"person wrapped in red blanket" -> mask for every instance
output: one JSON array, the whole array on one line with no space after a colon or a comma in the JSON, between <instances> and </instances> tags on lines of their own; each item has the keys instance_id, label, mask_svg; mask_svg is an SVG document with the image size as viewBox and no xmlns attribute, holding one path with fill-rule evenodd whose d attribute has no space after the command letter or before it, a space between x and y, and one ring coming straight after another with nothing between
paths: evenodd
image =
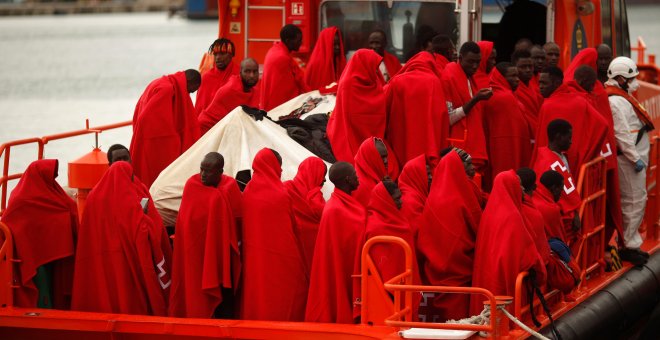
<instances>
[{"instance_id":1,"label":"person wrapped in red blanket","mask_svg":"<svg viewBox=\"0 0 660 340\"><path fill-rule=\"evenodd\" d=\"M282 157L272 149L264 148L256 154L252 165L253 171L252 178L243 192L243 247L242 258L243 268L242 272L243 284L241 307L241 319L256 320L291 321L302 321L305 314L305 306L309 279L300 243L295 232L295 219L290 199L280 178L282 171Z\"/></svg>"},{"instance_id":2,"label":"person wrapped in red blanket","mask_svg":"<svg viewBox=\"0 0 660 340\"><path fill-rule=\"evenodd\" d=\"M311 268L319 225L323 211L326 202L321 191L324 183L327 170L325 163L319 157L309 157L300 163L295 179L283 182L291 201L296 223L296 233L302 250L309 276Z\"/></svg>"},{"instance_id":3,"label":"person wrapped in red blanket","mask_svg":"<svg viewBox=\"0 0 660 340\"><path fill-rule=\"evenodd\" d=\"M240 258L235 220L228 200L219 185L222 178L224 159L218 152L212 152L206 155L200 166L200 173L193 175L185 184L180 208L177 218L174 246L172 284L170 298L169 315L176 317L209 318L215 315L218 307L223 310L216 314L231 318L234 314L232 303L240 275Z\"/></svg>"},{"instance_id":4,"label":"person wrapped in red blanket","mask_svg":"<svg viewBox=\"0 0 660 340\"><path fill-rule=\"evenodd\" d=\"M434 172L431 190L422 215L417 240L417 245L422 279L425 284L445 286L460 286L467 287L471 286L474 255L475 239L481 217L481 209L478 198L467 175L463 160L457 151L451 151L443 157ZM468 317L469 295L461 294L439 294L432 299L430 305L424 313L428 321L439 322L449 319L458 319Z\"/></svg>"},{"instance_id":5,"label":"person wrapped in red blanket","mask_svg":"<svg viewBox=\"0 0 660 340\"><path fill-rule=\"evenodd\" d=\"M147 187L151 186L161 172L192 145L198 139L200 134L196 114L189 93L195 92L199 88L201 80L199 73L195 70L185 70L187 71L164 76L150 83L140 98L136 106L133 118L133 133L130 148L132 163L135 173Z\"/></svg>"},{"instance_id":6,"label":"person wrapped in red blanket","mask_svg":"<svg viewBox=\"0 0 660 340\"><path fill-rule=\"evenodd\" d=\"M402 67L398 58L394 55L386 51L388 44L387 36L383 30L375 30L368 36L368 47L374 51L383 58L379 68L380 72L383 77L385 82L389 82L400 70Z\"/></svg>"},{"instance_id":7,"label":"person wrapped in red blanket","mask_svg":"<svg viewBox=\"0 0 660 340\"><path fill-rule=\"evenodd\" d=\"M307 63L305 73L305 79L306 83L310 89L318 89L323 93L328 85L338 82L343 71L346 65L346 60L341 31L337 27L333 26L324 29L320 32L312 52Z\"/></svg>"},{"instance_id":8,"label":"person wrapped in red blanket","mask_svg":"<svg viewBox=\"0 0 660 340\"><path fill-rule=\"evenodd\" d=\"M117 161L111 166L88 196L78 234L73 287L72 310L96 312L163 316L167 315L170 281L171 251L169 240L156 209L146 188L133 173L131 165L123 161Z\"/></svg>"},{"instance_id":9,"label":"person wrapped in red blanket","mask_svg":"<svg viewBox=\"0 0 660 340\"><path fill-rule=\"evenodd\" d=\"M287 24L280 31L280 41L275 43L268 51L265 58L263 74L261 84L260 108L264 110L269 111L278 106L303 93L309 92L309 88L305 82L304 74L290 53L298 50L302 43L302 31L296 26L292 24Z\"/></svg>"},{"instance_id":10,"label":"person wrapped in red blanket","mask_svg":"<svg viewBox=\"0 0 660 340\"><path fill-rule=\"evenodd\" d=\"M371 137L366 139L360 147L355 158L355 167L360 183L360 187L355 190L352 195L366 208L370 198L372 189L384 178L388 177L393 180L397 180L399 172L399 165L392 151L386 143L380 138Z\"/></svg>"},{"instance_id":11,"label":"person wrapped in red blanket","mask_svg":"<svg viewBox=\"0 0 660 340\"><path fill-rule=\"evenodd\" d=\"M516 173L520 179L524 194L523 199L522 214L526 224L528 232L533 239L538 252L543 260L544 265L547 265L550 260L550 249L545 230L545 221L540 211L538 210L533 201L533 197L537 188L537 177L535 172L531 169L527 167L523 167L516 170Z\"/></svg>"},{"instance_id":12,"label":"person wrapped in red blanket","mask_svg":"<svg viewBox=\"0 0 660 340\"><path fill-rule=\"evenodd\" d=\"M305 315L305 322L353 323L358 315L354 308L354 300L359 289L359 282L351 276L360 272L359 258L364 240L366 221L366 212L364 208L351 194L360 185L355 170L351 164L346 162L337 162L330 167L329 179L336 186L331 197L326 204L322 215L314 254L310 284Z\"/></svg>"},{"instance_id":13,"label":"person wrapped in red blanket","mask_svg":"<svg viewBox=\"0 0 660 340\"><path fill-rule=\"evenodd\" d=\"M14 242L14 256L18 261L19 288L13 289L15 306L32 307L66 309L70 306L76 233L78 228L78 213L76 204L55 180L58 175L58 161L54 159L43 159L32 162L25 171L10 196L7 207L0 220L7 225L11 232ZM52 286L46 283L52 281Z\"/></svg>"},{"instance_id":14,"label":"person wrapped in red blanket","mask_svg":"<svg viewBox=\"0 0 660 340\"><path fill-rule=\"evenodd\" d=\"M202 74L202 82L196 94L195 109L198 115L210 105L217 91L226 84L228 83L232 76L239 75L239 66L231 60L235 55L235 46L231 40L224 38L219 38L213 42L209 48L208 53L213 55L215 67Z\"/></svg>"},{"instance_id":15,"label":"person wrapped in red blanket","mask_svg":"<svg viewBox=\"0 0 660 340\"><path fill-rule=\"evenodd\" d=\"M373 51L365 49L359 49L351 58L339 82L335 107L330 116L327 127L327 133L334 155L337 160L353 163L356 154L362 142L369 137L375 137L384 138L387 117L385 95L383 88L384 82L382 75L378 72L378 66L383 58Z\"/></svg>"},{"instance_id":16,"label":"person wrapped in red blanket","mask_svg":"<svg viewBox=\"0 0 660 340\"><path fill-rule=\"evenodd\" d=\"M496 176L492 191L481 219L476 240L472 286L486 289L497 295L514 296L516 278L520 272L534 270L537 284L541 287L545 282L547 272L542 259L537 250L533 239L527 230L524 218L522 214L523 196L520 180L514 170L502 172ZM480 314L484 307L483 303L484 297L480 295L471 295L470 310L470 315Z\"/></svg>"},{"instance_id":17,"label":"person wrapped in red blanket","mask_svg":"<svg viewBox=\"0 0 660 340\"><path fill-rule=\"evenodd\" d=\"M260 86L256 85L259 79L259 67L257 62L251 58L246 58L241 63L239 75L235 75L230 78L227 83L216 92L210 105L201 112L198 117L201 133L203 135L230 112L238 106L245 105L252 107L257 107L260 96Z\"/></svg>"},{"instance_id":18,"label":"person wrapped in red blanket","mask_svg":"<svg viewBox=\"0 0 660 340\"><path fill-rule=\"evenodd\" d=\"M477 71L473 76L474 79L477 84L478 88L486 88L490 86L490 74L492 70L496 64L497 53L492 42L488 41L478 41L477 44L481 50L481 54L482 58Z\"/></svg>"},{"instance_id":19,"label":"person wrapped in red blanket","mask_svg":"<svg viewBox=\"0 0 660 340\"><path fill-rule=\"evenodd\" d=\"M385 86L385 92L387 116L387 127L385 131L385 138L391 146L399 162L403 164L421 154L433 156L448 145L449 124L441 80L441 73L437 68L435 59L431 53L423 51L412 57L396 76Z\"/></svg>"},{"instance_id":20,"label":"person wrapped in red blanket","mask_svg":"<svg viewBox=\"0 0 660 340\"><path fill-rule=\"evenodd\" d=\"M533 81L534 75L534 63L532 57L531 52L527 50L516 50L512 56L512 62L518 69L520 81L518 86L514 93L520 104L524 115L527 121L530 134L536 133L538 123L539 115L544 99L540 92L539 88L535 86Z\"/></svg>"},{"instance_id":21,"label":"person wrapped in red blanket","mask_svg":"<svg viewBox=\"0 0 660 340\"><path fill-rule=\"evenodd\" d=\"M416 234L419 224L418 220L422 213L427 200L431 183L432 173L433 169L427 160L427 155L420 155L407 162L403 168L398 179L398 185L402 193L402 205L401 212L407 219Z\"/></svg>"}]
</instances>

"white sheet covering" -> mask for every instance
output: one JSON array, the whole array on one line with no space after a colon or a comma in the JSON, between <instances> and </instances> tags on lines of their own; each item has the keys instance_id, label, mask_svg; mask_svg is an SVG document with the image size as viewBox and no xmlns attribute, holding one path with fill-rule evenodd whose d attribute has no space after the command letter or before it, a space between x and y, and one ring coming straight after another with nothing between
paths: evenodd
<instances>
[{"instance_id":1,"label":"white sheet covering","mask_svg":"<svg viewBox=\"0 0 660 340\"><path fill-rule=\"evenodd\" d=\"M279 152L283 160L283 167L282 180L291 180L297 172L298 165L305 159L314 155L287 135L286 130L268 119L256 122L238 106L210 130L183 154L165 169L160 174L150 189L155 205L162 217L165 225L174 225L181 201L182 193L185 182L194 174L199 172L199 167L203 158L208 152L216 151L222 154L225 160L224 174L234 177L240 170L250 170L253 158L259 150L265 147L271 148ZM333 95L321 96L317 90L299 96L285 103L269 112L269 116L275 120L299 107L310 97L324 97L317 107L300 118L313 114L331 112L335 104L335 99ZM328 180L322 189L327 200L333 189L332 183Z\"/></svg>"}]
</instances>

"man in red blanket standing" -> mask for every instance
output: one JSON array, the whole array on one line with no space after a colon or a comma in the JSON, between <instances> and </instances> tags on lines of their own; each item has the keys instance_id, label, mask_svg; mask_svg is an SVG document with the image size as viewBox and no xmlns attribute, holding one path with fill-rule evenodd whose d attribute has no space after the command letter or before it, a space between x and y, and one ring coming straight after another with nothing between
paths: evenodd
<instances>
[{"instance_id":1,"label":"man in red blanket standing","mask_svg":"<svg viewBox=\"0 0 660 340\"><path fill-rule=\"evenodd\" d=\"M214 56L215 67L206 72L202 76L202 83L196 95L195 106L197 114L199 114L210 105L213 98L217 91L228 82L231 77L239 74L239 68L237 64L232 61L235 54L235 48L233 43L229 39L222 38L214 41L209 48L209 52Z\"/></svg>"},{"instance_id":2,"label":"man in red blanket standing","mask_svg":"<svg viewBox=\"0 0 660 340\"><path fill-rule=\"evenodd\" d=\"M263 76L261 81L262 85L260 108L264 110L268 111L309 90L305 80L303 72L291 55L292 52L296 52L302 44L302 31L296 26L292 24L287 24L280 30L280 37L281 41L275 43L268 51L265 58Z\"/></svg>"},{"instance_id":3,"label":"man in red blanket standing","mask_svg":"<svg viewBox=\"0 0 660 340\"><path fill-rule=\"evenodd\" d=\"M387 37L384 31L380 30L376 30L369 35L368 42L368 47L383 57L383 61L380 66L380 70L386 83L395 75L396 75L402 67L400 62L396 56L386 51L387 43L388 45Z\"/></svg>"}]
</instances>

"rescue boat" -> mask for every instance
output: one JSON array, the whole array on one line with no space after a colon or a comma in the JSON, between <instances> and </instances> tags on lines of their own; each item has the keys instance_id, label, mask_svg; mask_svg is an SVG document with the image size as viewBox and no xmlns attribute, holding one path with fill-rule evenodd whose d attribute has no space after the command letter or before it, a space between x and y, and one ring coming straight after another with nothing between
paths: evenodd
<instances>
[{"instance_id":1,"label":"rescue boat","mask_svg":"<svg viewBox=\"0 0 660 340\"><path fill-rule=\"evenodd\" d=\"M660 180L660 135L654 130L647 176L648 201L643 227L645 240L642 248L652 254L644 267L633 267L628 264L618 271L606 272L604 256L586 249L594 244L602 250L609 240L604 239L605 189L604 159L599 157L581 167L577 186L584 200L580 212L584 225L583 246L576 257L582 269L580 285L569 300L557 290L543 290L546 305L536 298L528 302L528 272L519 273L514 297L497 297L485 289L412 285L412 256L410 247L401 239L386 236L370 239L363 248L360 279L362 284L361 323L356 325L240 320L196 319L96 313L17 307L13 305L13 292L18 286L15 276L16 264L22 260L14 257L12 236L8 227L0 222L0 335L4 339L67 339L76 337L94 339L209 339L222 338L267 339L273 338L302 339L314 338L381 339L421 338L454 339L480 338L479 332L491 339L525 339L537 332L552 338L550 314L562 339L606 338L645 317L657 304L660 293L660 256L657 251L660 246ZM499 39L492 13L500 10L498 1L434 0L421 1L329 0L218 0L219 34L235 41L238 59L249 55L261 62L283 23L297 24L303 31L304 41L298 56L304 61L310 52L320 29L333 25L340 26L349 52L358 48L375 25L385 28L392 45L389 51L404 61L405 55L414 43L416 30L425 24L450 36L457 42ZM660 124L660 70L655 64L655 56L646 56L646 47L641 37L631 48L624 0L550 0L541 2L546 6L545 21L533 24L543 28L545 40L557 42L561 48L561 65L565 67L580 49L606 43L611 46L615 55L628 55L636 51L642 86L636 95L647 108L656 124ZM484 317L485 324L413 322L413 292L438 293L481 294L491 313ZM131 126L129 121L77 130L45 136L5 142L0 148L3 161L0 182L0 215L6 207L10 183L20 178L21 173L10 173L12 150L24 145L35 145L38 149L37 159L42 159L49 142ZM69 164L69 187L78 189L79 210L83 207L85 197L108 165L104 154L97 149ZM397 243L406 253L407 270L386 282L381 281L368 251L376 243ZM587 208L602 212L600 218L583 218ZM512 305L513 313L506 312L505 305ZM540 324L532 323L532 314L536 315ZM211 60L204 58L201 69ZM547 315L542 309L547 306Z\"/></svg>"}]
</instances>

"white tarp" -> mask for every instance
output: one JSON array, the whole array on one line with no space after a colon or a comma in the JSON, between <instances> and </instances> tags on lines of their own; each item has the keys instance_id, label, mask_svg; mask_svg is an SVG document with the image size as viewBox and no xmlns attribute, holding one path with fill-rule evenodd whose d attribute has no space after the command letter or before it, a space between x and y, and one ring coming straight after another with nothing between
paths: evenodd
<instances>
[{"instance_id":1,"label":"white tarp","mask_svg":"<svg viewBox=\"0 0 660 340\"><path fill-rule=\"evenodd\" d=\"M161 173L151 187L150 191L156 207L159 211L166 225L174 225L178 212L185 183L191 176L199 172L200 163L205 155L209 152L215 151L221 153L225 158L224 174L234 177L238 171L250 170L253 159L257 152L265 147L273 149L279 152L283 160L282 171L282 180L291 180L297 172L298 165L305 159L315 155L289 137L285 129L265 118L261 121L256 121L244 112L241 107L237 107L210 130L184 153L165 169ZM267 115L275 120L302 106L309 98L322 98L315 108L300 118L313 114L331 112L335 104L335 97L331 95L323 96L316 90L299 96L270 111ZM326 181L323 190L326 200L333 189L332 183Z\"/></svg>"}]
</instances>

